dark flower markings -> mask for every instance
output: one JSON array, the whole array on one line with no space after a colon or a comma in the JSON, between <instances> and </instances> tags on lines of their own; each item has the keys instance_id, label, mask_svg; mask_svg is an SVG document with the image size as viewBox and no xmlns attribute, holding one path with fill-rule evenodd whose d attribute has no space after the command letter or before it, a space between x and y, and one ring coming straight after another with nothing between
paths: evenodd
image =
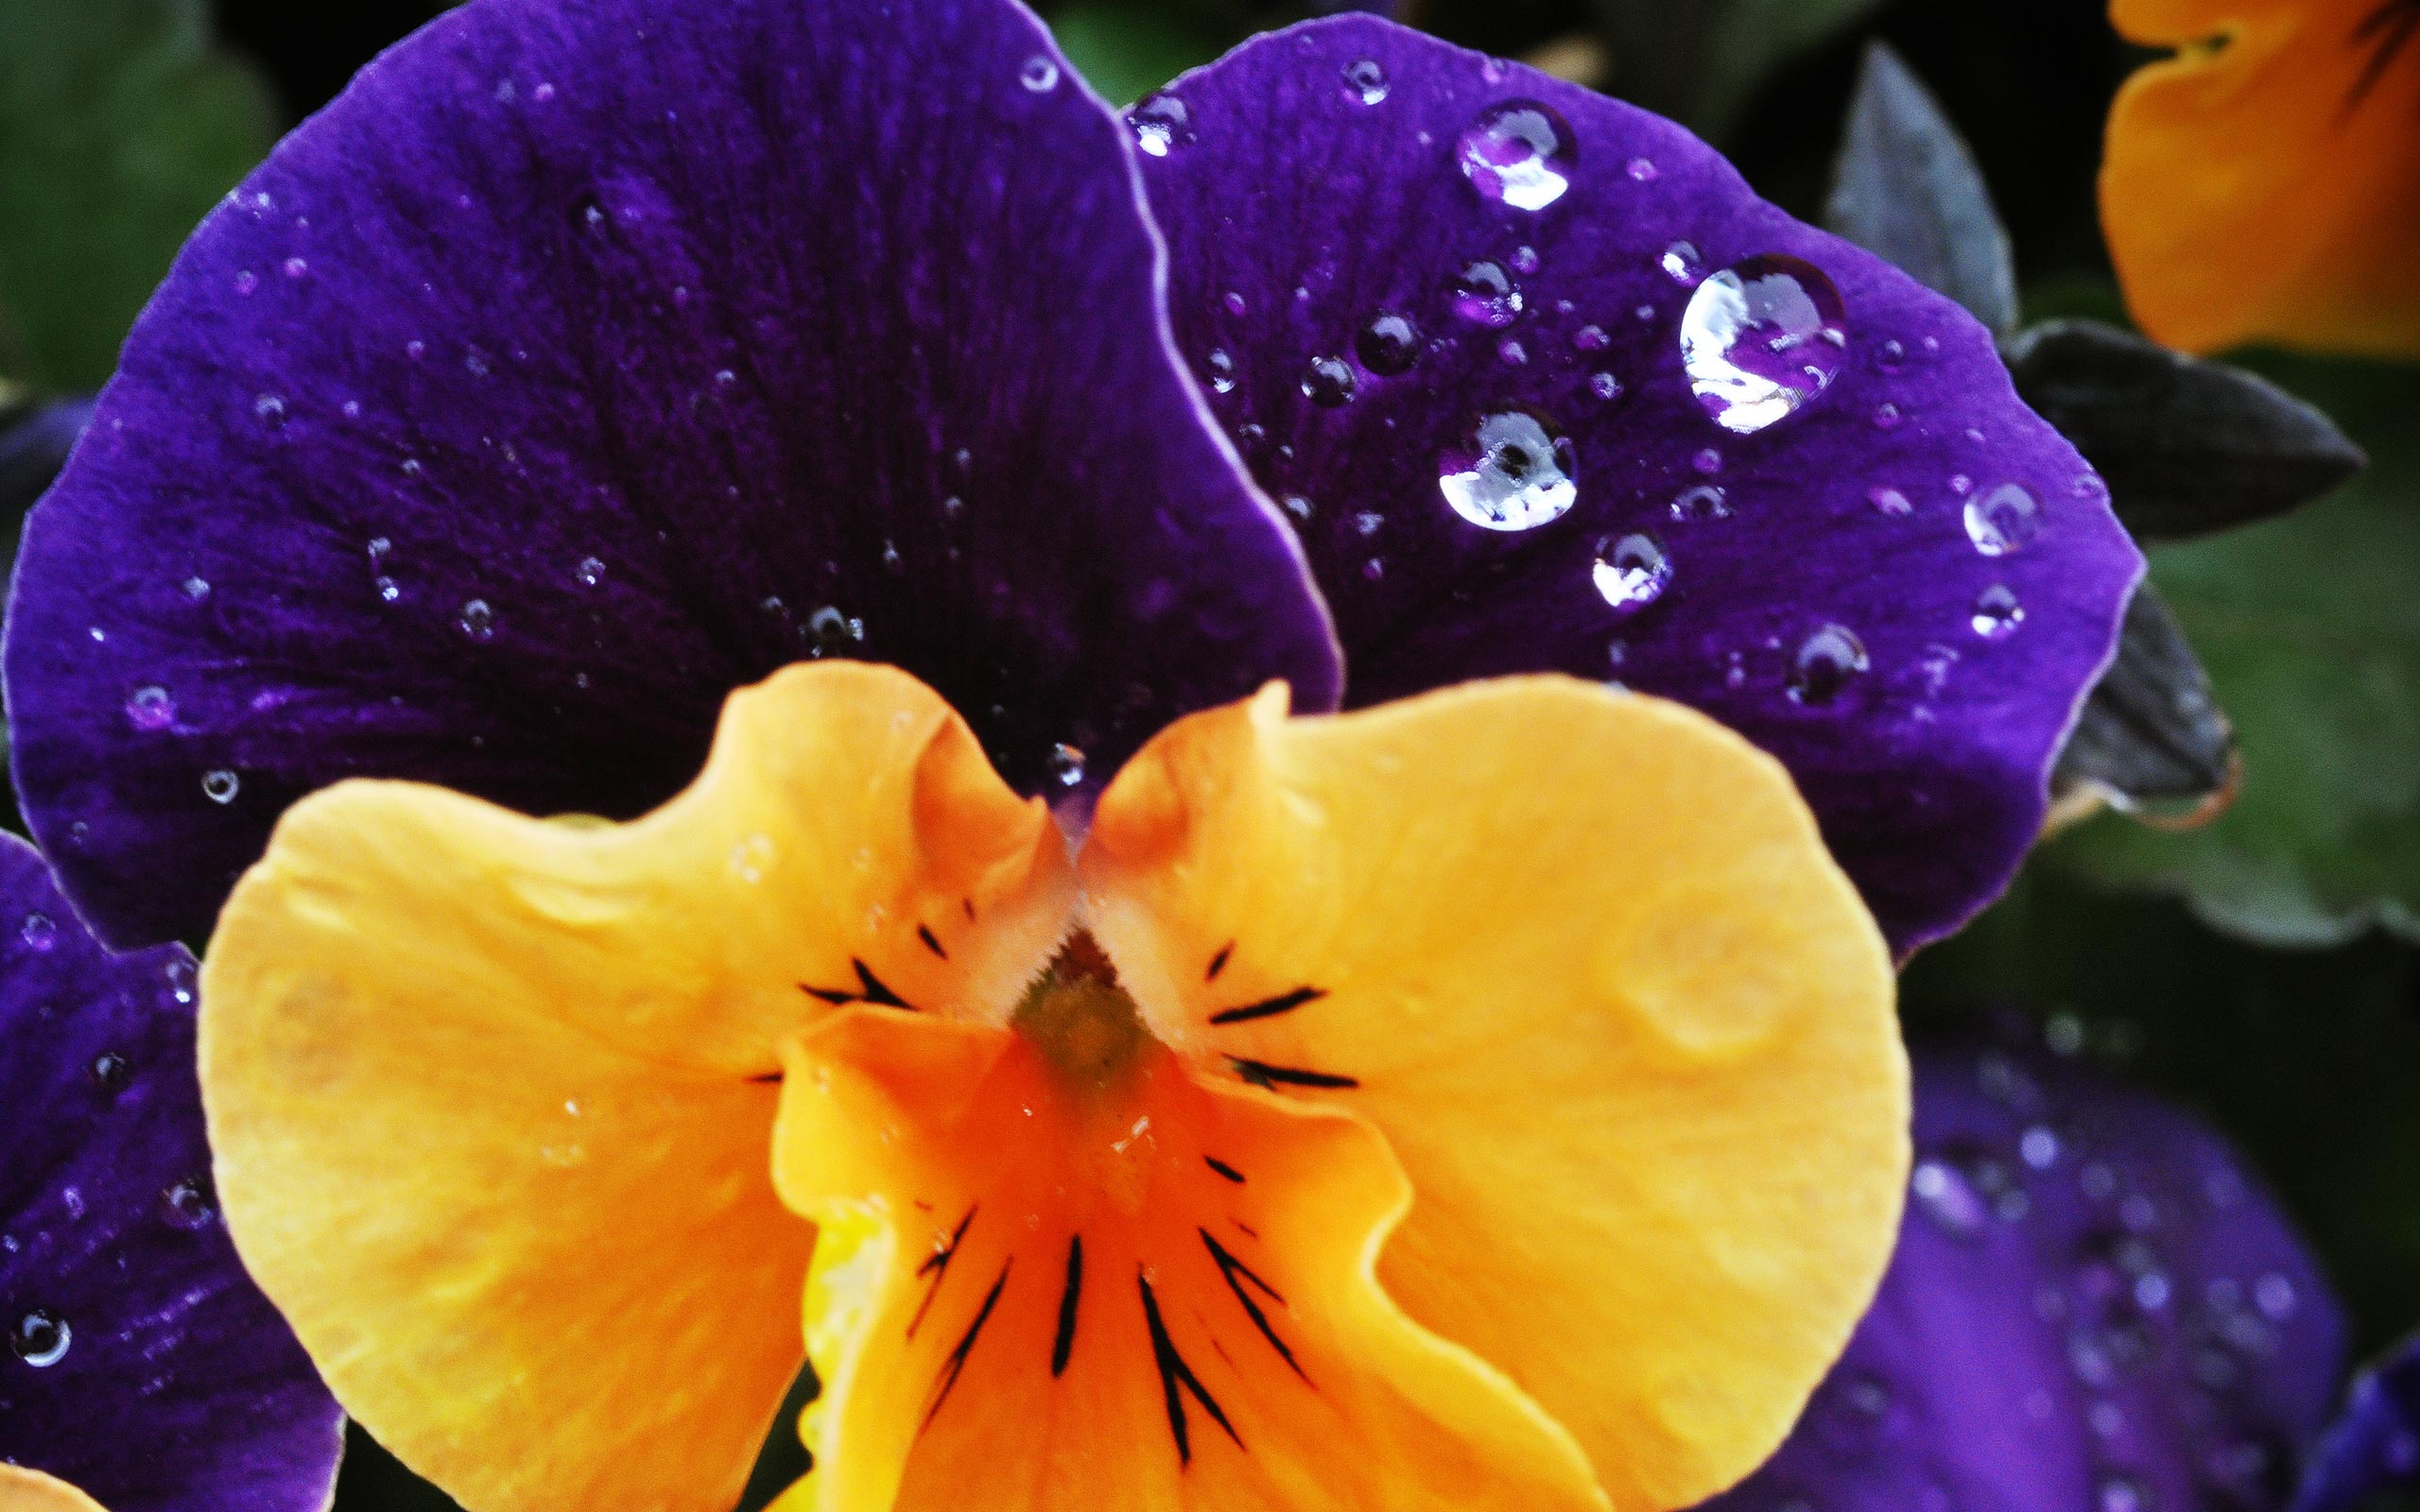
<instances>
[{"instance_id":1,"label":"dark flower markings","mask_svg":"<svg viewBox=\"0 0 2420 1512\"><path fill-rule=\"evenodd\" d=\"M1063 1374L1071 1356L1077 1327L1083 1269L1081 1235L1071 1236L1065 1269L1063 1295L1059 1307L1051 1358L1051 1372L1055 1380Z\"/></svg>"},{"instance_id":2,"label":"dark flower markings","mask_svg":"<svg viewBox=\"0 0 2420 1512\"><path fill-rule=\"evenodd\" d=\"M1239 1078L1249 1084L1267 1090L1287 1086L1319 1089L1352 1089L1360 1086L1357 1078L1348 1075L1273 1064L1231 1055L1226 1057Z\"/></svg>"},{"instance_id":3,"label":"dark flower markings","mask_svg":"<svg viewBox=\"0 0 2420 1512\"><path fill-rule=\"evenodd\" d=\"M1230 940L1219 948L1208 963L1204 975L1204 982L1215 982L1226 967L1236 947L1236 941Z\"/></svg>"},{"instance_id":4,"label":"dark flower markings","mask_svg":"<svg viewBox=\"0 0 2420 1512\"><path fill-rule=\"evenodd\" d=\"M1302 987L1260 1001L1214 1012L1208 1022L1213 1025L1220 1026L1254 1021L1288 1013L1326 996L1326 989L1313 987Z\"/></svg>"},{"instance_id":5,"label":"dark flower markings","mask_svg":"<svg viewBox=\"0 0 2420 1512\"><path fill-rule=\"evenodd\" d=\"M920 940L931 954L941 960L947 961L949 957L947 952L929 926L920 923L917 929L917 935Z\"/></svg>"},{"instance_id":6,"label":"dark flower markings","mask_svg":"<svg viewBox=\"0 0 2420 1512\"><path fill-rule=\"evenodd\" d=\"M1231 1067L1244 1082L1270 1091L1280 1086L1335 1090L1358 1087L1357 1077L1304 1068L1280 1065L1249 1057L1227 1055ZM1327 988L1305 985L1275 995L1210 1013L1207 1022L1212 1027L1226 1027L1288 1014L1328 996ZM1214 955L1205 973L1205 980L1215 980L1226 966L1236 946L1232 940Z\"/></svg>"},{"instance_id":7,"label":"dark flower markings","mask_svg":"<svg viewBox=\"0 0 2420 1512\"><path fill-rule=\"evenodd\" d=\"M811 997L833 1006L861 1004L892 1007L911 1012L920 1011L901 997L872 971L862 959L852 956L851 964L857 978L857 986L853 988L821 988L804 983L799 984L800 989Z\"/></svg>"},{"instance_id":8,"label":"dark flower markings","mask_svg":"<svg viewBox=\"0 0 2420 1512\"><path fill-rule=\"evenodd\" d=\"M1237 1184L1243 1184L1246 1178L1242 1173L1231 1165L1216 1158L1204 1155L1204 1160L1207 1166L1215 1173L1226 1180Z\"/></svg>"},{"instance_id":9,"label":"dark flower markings","mask_svg":"<svg viewBox=\"0 0 2420 1512\"><path fill-rule=\"evenodd\" d=\"M977 1210L977 1206L970 1206L954 1229L945 1244L937 1248L919 1265L917 1275L932 1277L930 1287L908 1325L907 1337L912 1340L943 1283L949 1265L956 1255Z\"/></svg>"},{"instance_id":10,"label":"dark flower markings","mask_svg":"<svg viewBox=\"0 0 2420 1512\"><path fill-rule=\"evenodd\" d=\"M2357 112L2420 32L2420 0L2383 0L2359 24L2350 40L2351 46L2369 49L2369 56L2357 81L2347 96L2343 112L2348 116Z\"/></svg>"},{"instance_id":11,"label":"dark flower markings","mask_svg":"<svg viewBox=\"0 0 2420 1512\"><path fill-rule=\"evenodd\" d=\"M937 1387L935 1398L925 1418L925 1423L927 1427L948 1399L959 1378L981 1332L1000 1299L1013 1263L1013 1255L1004 1259L1001 1269L966 1331L948 1356Z\"/></svg>"},{"instance_id":12,"label":"dark flower markings","mask_svg":"<svg viewBox=\"0 0 2420 1512\"><path fill-rule=\"evenodd\" d=\"M1226 1282L1256 1329L1299 1378L1308 1383L1308 1378L1292 1352L1275 1330L1245 1282L1282 1307L1286 1305L1284 1297L1227 1249L1205 1228L1196 1229Z\"/></svg>"},{"instance_id":13,"label":"dark flower markings","mask_svg":"<svg viewBox=\"0 0 2420 1512\"><path fill-rule=\"evenodd\" d=\"M1169 1337L1153 1288L1141 1267L1137 1266L1137 1283L1172 1436L1179 1452L1181 1465L1190 1466L1191 1441L1184 1395L1189 1394L1240 1450L1245 1446L1221 1407L1193 1373Z\"/></svg>"}]
</instances>

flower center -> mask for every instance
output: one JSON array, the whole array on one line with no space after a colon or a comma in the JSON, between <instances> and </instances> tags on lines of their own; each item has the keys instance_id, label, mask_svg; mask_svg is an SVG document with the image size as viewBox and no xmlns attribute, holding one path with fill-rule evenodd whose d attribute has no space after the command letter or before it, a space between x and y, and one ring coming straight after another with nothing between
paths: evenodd
<instances>
[{"instance_id":1,"label":"flower center","mask_svg":"<svg viewBox=\"0 0 2420 1512\"><path fill-rule=\"evenodd\" d=\"M1089 932L1079 928L1063 941L1048 965L1028 988L1012 1015L1011 1027L1025 1038L1074 1092L1098 1095L1115 1091L1130 1081L1154 1039L1143 1023L1132 998L1119 983L1114 964Z\"/></svg>"}]
</instances>

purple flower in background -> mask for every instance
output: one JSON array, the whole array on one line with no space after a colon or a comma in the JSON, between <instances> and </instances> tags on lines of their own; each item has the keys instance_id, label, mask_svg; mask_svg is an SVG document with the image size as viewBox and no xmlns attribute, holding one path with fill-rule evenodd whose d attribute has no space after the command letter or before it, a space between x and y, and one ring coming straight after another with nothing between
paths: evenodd
<instances>
[{"instance_id":1,"label":"purple flower in background","mask_svg":"<svg viewBox=\"0 0 2420 1512\"><path fill-rule=\"evenodd\" d=\"M2344 1346L2343 1321L2323 1276L2278 1210L2216 1134L2154 1099L2038 1052L1994 1050L1916 1056L1916 1160L1899 1249L1876 1303L1785 1448L1743 1486L1707 1504L1709 1512L1950 1512L2279 1511L2292 1495L2298 1462L2335 1402ZM2321 1504L2342 1512L2352 1497Z\"/></svg>"},{"instance_id":2,"label":"purple flower in background","mask_svg":"<svg viewBox=\"0 0 2420 1512\"><path fill-rule=\"evenodd\" d=\"M2048 762L2106 656L2139 561L2078 455L2017 402L1981 328L1878 260L1761 203L1715 154L1664 120L1368 17L1345 16L1258 41L1117 120L1008 0L939 0L914 9L478 0L371 66L204 223L133 334L91 432L29 526L5 651L17 780L28 817L94 927L120 945L200 933L288 801L350 774L414 777L540 812L641 813L695 773L723 694L795 659L833 655L899 663L945 695L1020 788L1079 797L1169 718L1284 677L1306 712L1514 670L1559 669L1684 699L1737 727L1787 762L1897 946L1950 929L1999 889L2040 824Z\"/></svg>"},{"instance_id":3,"label":"purple flower in background","mask_svg":"<svg viewBox=\"0 0 2420 1512\"><path fill-rule=\"evenodd\" d=\"M0 1355L0 1465L68 1484L114 1512L316 1512L326 1505L340 1447L340 1415L284 1322L245 1275L216 1211L194 1067L195 963L178 945L112 956L84 933L30 846L0 835L0 1107L8 1110L8 1140L0 1148L0 1317L10 1348ZM43 1483L0 1468L0 1503Z\"/></svg>"},{"instance_id":4,"label":"purple flower in background","mask_svg":"<svg viewBox=\"0 0 2420 1512\"><path fill-rule=\"evenodd\" d=\"M2292 1512L2351 1512L2382 1489L2420 1486L2420 1335L2404 1341L2383 1361L2356 1379L2345 1409L2321 1440L2293 1504Z\"/></svg>"}]
</instances>

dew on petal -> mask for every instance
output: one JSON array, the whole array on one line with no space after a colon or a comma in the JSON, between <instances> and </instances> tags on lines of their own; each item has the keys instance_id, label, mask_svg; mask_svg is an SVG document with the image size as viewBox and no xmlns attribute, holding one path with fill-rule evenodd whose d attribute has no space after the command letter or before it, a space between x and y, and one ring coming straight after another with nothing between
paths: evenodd
<instances>
[{"instance_id":1,"label":"dew on petal","mask_svg":"<svg viewBox=\"0 0 2420 1512\"><path fill-rule=\"evenodd\" d=\"M1073 788L1080 784L1085 777L1087 762L1085 753L1078 747L1063 742L1053 746L1046 760L1046 765L1052 780L1062 788Z\"/></svg>"},{"instance_id":2,"label":"dew on petal","mask_svg":"<svg viewBox=\"0 0 2420 1512\"><path fill-rule=\"evenodd\" d=\"M1626 163L1626 174L1634 182L1651 182L1660 177L1660 171L1652 160L1643 157L1634 157Z\"/></svg>"},{"instance_id":3,"label":"dew on petal","mask_svg":"<svg viewBox=\"0 0 2420 1512\"><path fill-rule=\"evenodd\" d=\"M1680 342L1684 364L1702 407L1725 429L1743 434L1758 432L1789 415L1830 385L1841 368L1847 342L1844 307L1831 280L1812 265L1786 256L1754 257L1705 277L1692 295L1682 318Z\"/></svg>"},{"instance_id":4,"label":"dew on petal","mask_svg":"<svg viewBox=\"0 0 2420 1512\"><path fill-rule=\"evenodd\" d=\"M197 603L206 600L212 592L212 586L208 580L197 575L185 578L181 586L187 598Z\"/></svg>"},{"instance_id":5,"label":"dew on petal","mask_svg":"<svg viewBox=\"0 0 2420 1512\"><path fill-rule=\"evenodd\" d=\"M847 657L864 643L865 632L862 621L847 614L838 607L826 605L819 608L807 616L804 628L808 657L814 660Z\"/></svg>"},{"instance_id":6,"label":"dew on petal","mask_svg":"<svg viewBox=\"0 0 2420 1512\"><path fill-rule=\"evenodd\" d=\"M1188 106L1179 97L1165 93L1148 96L1130 111L1127 117L1139 149L1150 157L1166 158L1174 150L1193 143L1196 134Z\"/></svg>"},{"instance_id":7,"label":"dew on petal","mask_svg":"<svg viewBox=\"0 0 2420 1512\"><path fill-rule=\"evenodd\" d=\"M1231 393L1236 386L1236 365L1232 356L1223 348L1214 348L1205 356L1203 365L1209 386L1216 394Z\"/></svg>"},{"instance_id":8,"label":"dew on petal","mask_svg":"<svg viewBox=\"0 0 2420 1512\"><path fill-rule=\"evenodd\" d=\"M164 686L152 684L137 688L127 700L126 711L130 724L139 730L154 731L168 729L174 722L177 713L173 698Z\"/></svg>"},{"instance_id":9,"label":"dew on petal","mask_svg":"<svg viewBox=\"0 0 2420 1512\"><path fill-rule=\"evenodd\" d=\"M582 587L595 588L601 584L607 574L607 565L601 558L592 556L581 558L575 570L575 576Z\"/></svg>"},{"instance_id":10,"label":"dew on petal","mask_svg":"<svg viewBox=\"0 0 2420 1512\"><path fill-rule=\"evenodd\" d=\"M2039 537L2043 524L2039 501L2024 487L2009 482L1970 497L1963 508L1964 528L1977 550L1987 557L2005 557L2022 550Z\"/></svg>"},{"instance_id":11,"label":"dew on petal","mask_svg":"<svg viewBox=\"0 0 2420 1512\"><path fill-rule=\"evenodd\" d=\"M1984 590L1975 602L1971 615L1971 627L1978 636L1990 641L2002 640L2014 633L2024 620L2024 611L2014 593L2005 585L1996 584Z\"/></svg>"},{"instance_id":12,"label":"dew on petal","mask_svg":"<svg viewBox=\"0 0 2420 1512\"><path fill-rule=\"evenodd\" d=\"M1787 683L1789 696L1799 704L1818 706L1831 703L1853 679L1868 670L1870 662L1866 648L1856 634L1844 627L1827 623L1809 634L1796 651Z\"/></svg>"},{"instance_id":13,"label":"dew on petal","mask_svg":"<svg viewBox=\"0 0 2420 1512\"><path fill-rule=\"evenodd\" d=\"M1901 490L1885 486L1876 486L1867 490L1867 500L1878 512L1891 516L1904 516L1913 512L1913 504Z\"/></svg>"},{"instance_id":14,"label":"dew on petal","mask_svg":"<svg viewBox=\"0 0 2420 1512\"><path fill-rule=\"evenodd\" d=\"M1686 241L1672 243L1660 256L1659 265L1668 277L1685 286L1694 286L1703 276L1704 270L1701 254L1694 245Z\"/></svg>"},{"instance_id":15,"label":"dew on petal","mask_svg":"<svg viewBox=\"0 0 2420 1512\"><path fill-rule=\"evenodd\" d=\"M1541 211L1562 198L1570 187L1577 159L1576 139L1566 120L1550 107L1532 100L1513 100L1489 107L1459 136L1457 156L1462 171L1483 198L1528 212Z\"/></svg>"},{"instance_id":16,"label":"dew on petal","mask_svg":"<svg viewBox=\"0 0 2420 1512\"><path fill-rule=\"evenodd\" d=\"M95 1087L106 1094L113 1094L122 1089L130 1078L130 1067L126 1056L113 1051L103 1051L92 1060L87 1069L89 1076Z\"/></svg>"},{"instance_id":17,"label":"dew on petal","mask_svg":"<svg viewBox=\"0 0 2420 1512\"><path fill-rule=\"evenodd\" d=\"M16 1358L32 1367L43 1368L57 1365L68 1352L72 1340L72 1329L66 1320L51 1309L36 1307L22 1314L10 1328L10 1347Z\"/></svg>"},{"instance_id":18,"label":"dew on petal","mask_svg":"<svg viewBox=\"0 0 2420 1512\"><path fill-rule=\"evenodd\" d=\"M1670 502L1668 512L1674 521L1692 523L1729 519L1731 512L1724 489L1712 485L1696 485L1681 490Z\"/></svg>"},{"instance_id":19,"label":"dew on petal","mask_svg":"<svg viewBox=\"0 0 2420 1512\"><path fill-rule=\"evenodd\" d=\"M484 642L493 638L494 627L494 616L493 609L483 598L473 598L464 602L457 614L457 627L467 637L477 642Z\"/></svg>"},{"instance_id":20,"label":"dew on petal","mask_svg":"<svg viewBox=\"0 0 2420 1512\"><path fill-rule=\"evenodd\" d=\"M1339 356L1319 356L1311 362L1300 383L1301 393L1314 404L1323 408L1336 408L1347 404L1355 396L1357 382L1352 367Z\"/></svg>"},{"instance_id":21,"label":"dew on petal","mask_svg":"<svg viewBox=\"0 0 2420 1512\"><path fill-rule=\"evenodd\" d=\"M1356 336L1355 352L1364 369L1378 376L1394 376L1409 370L1419 359L1421 344L1420 331L1409 317L1393 311L1382 311L1371 319Z\"/></svg>"},{"instance_id":22,"label":"dew on petal","mask_svg":"<svg viewBox=\"0 0 2420 1512\"><path fill-rule=\"evenodd\" d=\"M217 1211L207 1177L197 1175L180 1178L163 1190L161 1197L161 1216L173 1227L192 1230L207 1227L216 1216Z\"/></svg>"},{"instance_id":23,"label":"dew on petal","mask_svg":"<svg viewBox=\"0 0 2420 1512\"><path fill-rule=\"evenodd\" d=\"M1589 375L1588 386L1591 393L1600 400L1611 402L1621 397L1624 389L1617 376L1609 371L1599 370Z\"/></svg>"},{"instance_id":24,"label":"dew on petal","mask_svg":"<svg viewBox=\"0 0 2420 1512\"><path fill-rule=\"evenodd\" d=\"M1611 344L1611 337L1600 325L1591 324L1581 327L1573 335L1572 344L1575 350L1583 352L1595 352L1606 350Z\"/></svg>"},{"instance_id":25,"label":"dew on petal","mask_svg":"<svg viewBox=\"0 0 2420 1512\"><path fill-rule=\"evenodd\" d=\"M1060 71L1056 63L1046 57L1037 55L1028 59L1021 69L1019 78L1024 88L1032 93L1039 94L1048 93L1056 88L1060 80Z\"/></svg>"},{"instance_id":26,"label":"dew on petal","mask_svg":"<svg viewBox=\"0 0 2420 1512\"><path fill-rule=\"evenodd\" d=\"M1569 443L1537 416L1515 410L1483 416L1470 438L1447 449L1440 457L1440 489L1459 516L1483 528L1507 532L1530 530L1558 519L1571 508L1577 498Z\"/></svg>"},{"instance_id":27,"label":"dew on petal","mask_svg":"<svg viewBox=\"0 0 2420 1512\"><path fill-rule=\"evenodd\" d=\"M1661 598L1674 575L1670 558L1654 537L1641 532L1622 537L1596 559L1592 572L1593 584L1611 608L1623 616L1634 615Z\"/></svg>"},{"instance_id":28,"label":"dew on petal","mask_svg":"<svg viewBox=\"0 0 2420 1512\"><path fill-rule=\"evenodd\" d=\"M1501 265L1491 260L1478 260L1466 265L1452 280L1449 286L1450 302L1456 315L1473 324L1495 329L1510 325L1524 308L1523 296L1508 271Z\"/></svg>"},{"instance_id":29,"label":"dew on petal","mask_svg":"<svg viewBox=\"0 0 2420 1512\"><path fill-rule=\"evenodd\" d=\"M1385 102L1392 89L1385 67L1375 60L1364 58L1349 63L1340 71L1347 95L1366 106L1374 106Z\"/></svg>"},{"instance_id":30,"label":"dew on petal","mask_svg":"<svg viewBox=\"0 0 2420 1512\"><path fill-rule=\"evenodd\" d=\"M239 775L230 768L215 768L205 773L201 780L201 787L205 797L215 803L225 805L232 802L239 793L241 782Z\"/></svg>"},{"instance_id":31,"label":"dew on petal","mask_svg":"<svg viewBox=\"0 0 2420 1512\"><path fill-rule=\"evenodd\" d=\"M58 924L47 915L38 911L26 914L20 923L19 937L26 948L36 953L47 953L55 947L59 934Z\"/></svg>"}]
</instances>

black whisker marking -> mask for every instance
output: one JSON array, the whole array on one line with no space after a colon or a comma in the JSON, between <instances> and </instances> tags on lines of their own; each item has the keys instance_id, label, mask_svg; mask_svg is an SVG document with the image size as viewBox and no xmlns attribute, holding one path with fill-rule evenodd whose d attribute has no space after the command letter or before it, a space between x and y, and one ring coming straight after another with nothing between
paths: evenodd
<instances>
[{"instance_id":1,"label":"black whisker marking","mask_svg":"<svg viewBox=\"0 0 2420 1512\"><path fill-rule=\"evenodd\" d=\"M932 954L944 961L949 960L948 954L929 926L920 923L917 929L918 937Z\"/></svg>"},{"instance_id":2,"label":"black whisker marking","mask_svg":"<svg viewBox=\"0 0 2420 1512\"><path fill-rule=\"evenodd\" d=\"M748 1078L751 1083L759 1085L779 1084L784 1079L782 1072L772 1072L753 1075Z\"/></svg>"},{"instance_id":3,"label":"black whisker marking","mask_svg":"<svg viewBox=\"0 0 2420 1512\"><path fill-rule=\"evenodd\" d=\"M948 1357L936 1398L925 1415L925 1423L928 1426L948 1398L961 1373L980 1333L1001 1296L1013 1263L1012 1255L1005 1259L1001 1269L965 1333Z\"/></svg>"},{"instance_id":4,"label":"black whisker marking","mask_svg":"<svg viewBox=\"0 0 2420 1512\"><path fill-rule=\"evenodd\" d=\"M1051 1358L1051 1371L1054 1379L1062 1375L1070 1358L1076 1332L1083 1265L1081 1237L1080 1233L1071 1238L1065 1269L1065 1275Z\"/></svg>"},{"instance_id":5,"label":"black whisker marking","mask_svg":"<svg viewBox=\"0 0 2420 1512\"><path fill-rule=\"evenodd\" d=\"M1215 1157L1205 1156L1204 1160L1207 1166L1215 1173L1226 1180L1237 1184L1243 1184L1247 1178L1237 1169Z\"/></svg>"},{"instance_id":6,"label":"black whisker marking","mask_svg":"<svg viewBox=\"0 0 2420 1512\"><path fill-rule=\"evenodd\" d=\"M1307 1383L1307 1376L1288 1347L1274 1330L1263 1310L1243 1284L1248 1281L1280 1305L1285 1305L1283 1297L1242 1262L1225 1249L1206 1228L1197 1228L1199 1233L1226 1282L1255 1328L1294 1372Z\"/></svg>"},{"instance_id":7,"label":"black whisker marking","mask_svg":"<svg viewBox=\"0 0 2420 1512\"><path fill-rule=\"evenodd\" d=\"M1215 982L1226 967L1236 948L1236 941L1231 939L1217 951L1208 964L1204 976L1204 982Z\"/></svg>"},{"instance_id":8,"label":"black whisker marking","mask_svg":"<svg viewBox=\"0 0 2420 1512\"><path fill-rule=\"evenodd\" d=\"M1152 1286L1138 1264L1137 1281L1157 1371L1163 1383L1166 1411L1182 1465L1190 1466L1190 1435L1183 1397L1188 1391L1240 1450L1243 1444L1220 1406L1185 1364L1167 1332Z\"/></svg>"},{"instance_id":9,"label":"black whisker marking","mask_svg":"<svg viewBox=\"0 0 2420 1512\"><path fill-rule=\"evenodd\" d=\"M1250 1225L1237 1218L1230 1218L1236 1228L1249 1238L1257 1241L1261 1238L1258 1230Z\"/></svg>"},{"instance_id":10,"label":"black whisker marking","mask_svg":"<svg viewBox=\"0 0 2420 1512\"><path fill-rule=\"evenodd\" d=\"M1290 1012L1328 995L1326 989L1313 987L1302 987L1284 993L1250 1004L1219 1011L1211 1015L1208 1021L1212 1025L1226 1025L1271 1017Z\"/></svg>"},{"instance_id":11,"label":"black whisker marking","mask_svg":"<svg viewBox=\"0 0 2420 1512\"><path fill-rule=\"evenodd\" d=\"M2412 0L2384 0L2360 23L2351 39L2352 45L2368 47L2371 53L2346 99L2342 112L2348 117L2359 110L2420 30L2420 4Z\"/></svg>"},{"instance_id":12,"label":"black whisker marking","mask_svg":"<svg viewBox=\"0 0 2420 1512\"><path fill-rule=\"evenodd\" d=\"M916 1275L932 1275L932 1282L908 1326L907 1338L913 1339L945 1280L947 1269L971 1224L979 1205L971 1205L956 1227L946 1244L933 1251L918 1267ZM929 1211L929 1205L919 1204Z\"/></svg>"},{"instance_id":13,"label":"black whisker marking","mask_svg":"<svg viewBox=\"0 0 2420 1512\"><path fill-rule=\"evenodd\" d=\"M1323 1089L1353 1089L1360 1085L1357 1077L1300 1068L1282 1066L1243 1057L1228 1056L1231 1066L1242 1081L1270 1091L1280 1085Z\"/></svg>"},{"instance_id":14,"label":"black whisker marking","mask_svg":"<svg viewBox=\"0 0 2420 1512\"><path fill-rule=\"evenodd\" d=\"M918 1010L895 992L872 971L861 958L852 957L851 963L859 983L856 988L820 988L804 983L798 984L803 992L830 1005L838 1006L859 1003L897 1008L912 1012Z\"/></svg>"}]
</instances>

